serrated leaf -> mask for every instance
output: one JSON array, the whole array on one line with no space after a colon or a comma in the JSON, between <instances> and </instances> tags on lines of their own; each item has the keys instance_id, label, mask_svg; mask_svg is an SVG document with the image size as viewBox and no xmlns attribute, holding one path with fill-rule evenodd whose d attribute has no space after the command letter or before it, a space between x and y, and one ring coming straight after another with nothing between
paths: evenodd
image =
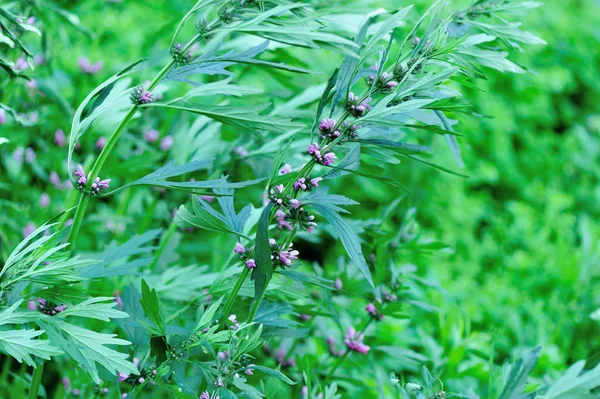
<instances>
[{"instance_id":1,"label":"serrated leaf","mask_svg":"<svg viewBox=\"0 0 600 399\"><path fill-rule=\"evenodd\" d=\"M70 316L76 316L96 319L108 322L112 319L129 317L130 316L126 313L114 308L117 304L114 297L95 297L75 305L67 307L64 311L58 313L55 317L63 319Z\"/></svg>"},{"instance_id":2,"label":"serrated leaf","mask_svg":"<svg viewBox=\"0 0 600 399\"><path fill-rule=\"evenodd\" d=\"M502 392L498 399L523 399L529 396L523 393L528 376L535 367L539 358L542 349L538 347L525 355L524 358L520 359L513 365L507 378Z\"/></svg>"},{"instance_id":3,"label":"serrated leaf","mask_svg":"<svg viewBox=\"0 0 600 399\"><path fill-rule=\"evenodd\" d=\"M549 387L545 394L539 397L539 399L592 399L598 395L590 392L600 386L600 364L589 370L584 370L586 362L582 360L575 363L557 380Z\"/></svg>"},{"instance_id":4,"label":"serrated leaf","mask_svg":"<svg viewBox=\"0 0 600 399\"><path fill-rule=\"evenodd\" d=\"M51 341L40 339L33 339L44 333L44 331L38 330L27 329L25 330L6 330L0 331L0 350L5 353L13 357L20 363L24 362L30 366L36 368L36 363L32 357L33 356L39 357L43 359L50 360L51 356L56 356L62 354L62 351L53 346Z\"/></svg>"},{"instance_id":5,"label":"serrated leaf","mask_svg":"<svg viewBox=\"0 0 600 399\"><path fill-rule=\"evenodd\" d=\"M297 130L305 126L299 123L293 122L289 119L280 117L259 115L260 112L267 108L270 104L254 107L246 107L242 108L234 107L196 105L187 107L167 104L154 103L146 105L146 107L161 107L203 115L209 118L226 125L249 132L258 138L262 140L264 139L259 131L267 131L277 133L286 133L290 130Z\"/></svg>"},{"instance_id":6,"label":"serrated leaf","mask_svg":"<svg viewBox=\"0 0 600 399\"><path fill-rule=\"evenodd\" d=\"M165 335L165 325L163 319L161 305L157 293L155 289L150 290L148 285L143 278L141 284L142 299L140 301L145 314L157 329L152 333L161 336Z\"/></svg>"},{"instance_id":7,"label":"serrated leaf","mask_svg":"<svg viewBox=\"0 0 600 399\"><path fill-rule=\"evenodd\" d=\"M373 289L374 285L369 268L364 257L361 247L360 240L349 224L333 210L323 204L315 203L311 206L318 212L329 222L336 232L348 254L348 255L364 276Z\"/></svg>"},{"instance_id":8,"label":"serrated leaf","mask_svg":"<svg viewBox=\"0 0 600 399\"><path fill-rule=\"evenodd\" d=\"M102 196L110 196L128 187L143 185L159 187L193 193L204 193L208 190L213 189L223 189L244 187L255 184L265 180L265 178L258 179L242 182L237 182L233 183L227 182L227 177L222 177L218 179L201 181L174 182L167 179L177 177L206 168L212 161L194 161L181 165L176 166L172 160L164 166L153 172L133 182L127 184L109 192L102 194Z\"/></svg>"},{"instance_id":9,"label":"serrated leaf","mask_svg":"<svg viewBox=\"0 0 600 399\"><path fill-rule=\"evenodd\" d=\"M321 177L324 179L332 179L346 175L352 173L348 171L354 171L359 169L360 165L360 144L354 143L344 157L339 163L336 168L329 171Z\"/></svg>"}]
</instances>

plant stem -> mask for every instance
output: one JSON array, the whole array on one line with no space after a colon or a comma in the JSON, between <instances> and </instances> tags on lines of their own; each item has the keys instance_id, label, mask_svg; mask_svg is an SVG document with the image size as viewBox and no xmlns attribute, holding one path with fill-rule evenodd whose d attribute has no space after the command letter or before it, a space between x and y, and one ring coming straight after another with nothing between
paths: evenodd
<instances>
[{"instance_id":1,"label":"plant stem","mask_svg":"<svg viewBox=\"0 0 600 399\"><path fill-rule=\"evenodd\" d=\"M137 105L133 105L129 110L124 118L119 124L109 138L105 146L96 160L88 178L88 185L93 184L94 180L99 176L100 172L112 150L130 122L134 117L138 107ZM71 252L75 249L76 242L79 232L89 201L89 196L82 194L81 195L67 241L71 244ZM176 62L172 58L161 70L152 81L148 90L151 91Z\"/></svg>"},{"instance_id":2,"label":"plant stem","mask_svg":"<svg viewBox=\"0 0 600 399\"><path fill-rule=\"evenodd\" d=\"M222 321L228 317L229 313L234 302L245 280L248 275L250 270L248 267L244 266L243 270L240 274L237 281L226 302L223 308L223 316Z\"/></svg>"},{"instance_id":3,"label":"plant stem","mask_svg":"<svg viewBox=\"0 0 600 399\"><path fill-rule=\"evenodd\" d=\"M166 247L172 236L176 230L177 226L173 220L170 224L167 230L163 236L162 236L160 241L160 245L154 257L153 261L149 267L150 271L154 270L157 264L160 257L164 251Z\"/></svg>"},{"instance_id":4,"label":"plant stem","mask_svg":"<svg viewBox=\"0 0 600 399\"><path fill-rule=\"evenodd\" d=\"M38 393L42 378L44 367L44 362L38 364L33 373L29 391L28 399L38 399Z\"/></svg>"},{"instance_id":5,"label":"plant stem","mask_svg":"<svg viewBox=\"0 0 600 399\"><path fill-rule=\"evenodd\" d=\"M258 298L256 298L252 304L249 315L247 320L247 324L253 322L261 302L267 290L268 285L271 279L272 278L267 278L267 280L263 289Z\"/></svg>"},{"instance_id":6,"label":"plant stem","mask_svg":"<svg viewBox=\"0 0 600 399\"><path fill-rule=\"evenodd\" d=\"M329 380L333 375L334 373L348 356L351 352L348 348L343 355L339 358L325 378L325 380Z\"/></svg>"}]
</instances>

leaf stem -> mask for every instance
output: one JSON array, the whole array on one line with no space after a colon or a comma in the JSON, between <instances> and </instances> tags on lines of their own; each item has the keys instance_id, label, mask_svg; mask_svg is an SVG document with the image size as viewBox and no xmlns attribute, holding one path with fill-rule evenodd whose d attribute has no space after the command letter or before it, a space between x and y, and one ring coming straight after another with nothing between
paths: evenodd
<instances>
[{"instance_id":1,"label":"leaf stem","mask_svg":"<svg viewBox=\"0 0 600 399\"><path fill-rule=\"evenodd\" d=\"M42 378L43 374L44 366L44 362L38 364L33 373L29 391L28 399L38 399L38 393Z\"/></svg>"}]
</instances>

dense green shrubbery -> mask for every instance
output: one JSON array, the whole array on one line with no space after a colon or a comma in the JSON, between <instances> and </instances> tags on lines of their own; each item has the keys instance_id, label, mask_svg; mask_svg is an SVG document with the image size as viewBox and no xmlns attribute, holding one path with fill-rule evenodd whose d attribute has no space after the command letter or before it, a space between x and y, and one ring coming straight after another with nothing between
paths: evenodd
<instances>
[{"instance_id":1,"label":"dense green shrubbery","mask_svg":"<svg viewBox=\"0 0 600 399\"><path fill-rule=\"evenodd\" d=\"M2 307L0 311L0 397L139 397L223 398L369 397L593 398L600 382L597 287L600 252L599 200L600 116L597 109L599 52L591 44L600 34L594 23L600 16L597 1L566 1L539 7L529 1L436 2L419 0L412 11L386 1L313 1L309 6L284 2L222 1L84 2L77 4L41 0L2 4L0 111L0 243ZM373 96L371 112L351 110L362 127L355 142L344 129L333 170L318 166L316 175L305 148L323 133L336 131L321 122L341 99L333 119L342 119L348 90ZM172 58L182 72L190 64L197 74L183 77L203 85L170 81L151 90L154 103L130 111L130 89L150 78ZM287 193L295 193L319 225L313 234L309 218L290 233L277 228L297 212ZM512 25L504 31L477 23L502 24L496 13L504 7L511 12L502 15L548 41L546 45ZM111 76L142 57L150 60L117 78L90 101L83 99ZM176 39L201 38L175 48L170 40L179 20L193 5L196 9ZM328 175L306 195L291 189L296 179ZM368 67L387 58L397 88ZM277 238L286 254L270 262L268 237ZM370 12L373 17L362 46L351 45ZM285 220L274 215L274 197L281 197L290 216ZM300 254L290 270L283 267L293 252L284 250L291 241ZM71 122L88 122L100 111L106 111L87 132ZM464 174L465 178L433 169L413 157ZM362 54L351 89L344 77ZM95 189L89 180L110 178L110 189ZM246 247L241 262L233 252L236 237ZM446 134L459 133L460 157ZM465 100L431 101L460 91ZM108 196L132 182L155 187L132 187ZM281 182L289 188L282 197L274 187ZM230 31L238 22L269 14ZM257 117L251 107L269 103ZM151 174L160 168L170 183ZM232 81L223 81L224 68L232 72ZM499 54L510 49L511 64ZM86 173L73 176L79 162ZM267 50L260 36L272 39ZM280 175L287 163L294 172ZM467 46L480 38L478 49ZM410 30L425 16L415 33Z\"/></svg>"}]
</instances>

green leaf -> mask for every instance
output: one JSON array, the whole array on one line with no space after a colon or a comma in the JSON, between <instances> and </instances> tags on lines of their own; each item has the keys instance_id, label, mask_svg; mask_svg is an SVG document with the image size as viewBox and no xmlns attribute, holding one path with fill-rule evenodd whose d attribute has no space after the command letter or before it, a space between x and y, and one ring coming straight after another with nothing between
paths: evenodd
<instances>
[{"instance_id":1,"label":"green leaf","mask_svg":"<svg viewBox=\"0 0 600 399\"><path fill-rule=\"evenodd\" d=\"M220 95L240 97L246 95L250 95L262 93L263 90L247 86L242 86L230 84L231 78L215 82L199 85L190 90L183 96L175 99L168 102L169 105L181 101L186 101L192 98L207 96L215 96Z\"/></svg>"},{"instance_id":2,"label":"green leaf","mask_svg":"<svg viewBox=\"0 0 600 399\"><path fill-rule=\"evenodd\" d=\"M222 399L236 399L238 398L233 392L226 388L223 388L219 389L219 397Z\"/></svg>"},{"instance_id":3,"label":"green leaf","mask_svg":"<svg viewBox=\"0 0 600 399\"><path fill-rule=\"evenodd\" d=\"M205 194L207 189L223 189L244 187L262 182L265 178L256 179L244 182L239 182L233 183L227 182L227 177L222 177L218 179L201 181L196 181L174 182L166 179L180 176L206 168L211 164L211 161L203 160L205 161L193 161L182 165L176 166L172 160L164 166L153 172L133 182L127 184L109 192L102 194L102 197L112 195L128 187L143 185L159 187L193 193L200 193Z\"/></svg>"},{"instance_id":4,"label":"green leaf","mask_svg":"<svg viewBox=\"0 0 600 399\"><path fill-rule=\"evenodd\" d=\"M589 370L584 370L586 362L582 360L575 363L557 380L552 384L545 394L539 397L539 399L593 399L597 394L591 393L593 389L600 387L600 364Z\"/></svg>"},{"instance_id":5,"label":"green leaf","mask_svg":"<svg viewBox=\"0 0 600 399\"><path fill-rule=\"evenodd\" d=\"M241 234L244 226L252 211L252 205L247 205L237 214L234 207L233 190L230 189L226 190L215 190L215 193L219 195L218 200L219 204L223 210L222 214L213 209L206 201L199 197L192 199L192 204L191 211L186 207L182 205L177 212L174 220L177 225L184 228L193 227L219 232L225 232L244 237L251 241L253 240Z\"/></svg>"},{"instance_id":6,"label":"green leaf","mask_svg":"<svg viewBox=\"0 0 600 399\"><path fill-rule=\"evenodd\" d=\"M330 94L331 90L335 87L337 81L340 68L337 68L329 79L321 97L318 105L315 117L311 131L311 143L313 140L313 135L315 130L319 124L323 110L330 98Z\"/></svg>"},{"instance_id":7,"label":"green leaf","mask_svg":"<svg viewBox=\"0 0 600 399\"><path fill-rule=\"evenodd\" d=\"M271 278L273 271L273 265L271 259L271 248L269 242L269 227L271 215L271 211L273 208L273 204L269 203L264 209L260 217L258 224L256 238L256 243L254 253L256 268L252 271L251 280L255 282L255 300L258 299L266 288L267 283Z\"/></svg>"},{"instance_id":8,"label":"green leaf","mask_svg":"<svg viewBox=\"0 0 600 399\"><path fill-rule=\"evenodd\" d=\"M333 210L329 207L319 203L314 203L312 206L329 222L336 232L340 239L350 258L359 269L373 289L374 285L370 271L363 254L359 238L353 230L351 226Z\"/></svg>"},{"instance_id":9,"label":"green leaf","mask_svg":"<svg viewBox=\"0 0 600 399\"><path fill-rule=\"evenodd\" d=\"M222 303L223 297L220 297L217 301L213 302L209 307L202 315L195 328L194 331L199 331L203 330L211 325L217 311L221 303ZM225 315L226 318L229 315Z\"/></svg>"},{"instance_id":10,"label":"green leaf","mask_svg":"<svg viewBox=\"0 0 600 399\"><path fill-rule=\"evenodd\" d=\"M321 177L324 179L332 179L346 175L352 173L349 171L354 171L359 169L360 165L360 144L356 143L356 144L351 145L351 147L339 164L333 169L329 171Z\"/></svg>"},{"instance_id":11,"label":"green leaf","mask_svg":"<svg viewBox=\"0 0 600 399\"><path fill-rule=\"evenodd\" d=\"M119 310L114 308L117 304L114 297L95 297L75 305L67 307L67 309L57 314L55 317L60 318L65 318L71 316L76 316L96 319L108 322L112 319L121 318L129 318L128 314Z\"/></svg>"},{"instance_id":12,"label":"green leaf","mask_svg":"<svg viewBox=\"0 0 600 399\"><path fill-rule=\"evenodd\" d=\"M382 139L359 139L358 141L363 144L378 146L378 147L390 149L397 153L402 154L416 154L430 152L434 150L426 146L388 140Z\"/></svg>"},{"instance_id":13,"label":"green leaf","mask_svg":"<svg viewBox=\"0 0 600 399\"><path fill-rule=\"evenodd\" d=\"M174 80L185 82L195 86L200 84L189 79L189 77L203 74L210 75L227 75L231 76L234 74L226 69L231 66L240 63L260 66L298 73L302 73L306 74L311 72L307 70L283 64L260 60L255 58L259 54L265 51L268 48L269 42L268 40L259 45L239 53L232 51L220 56L216 56L221 46L220 43L205 54L197 58L190 63L171 69L167 74L163 81Z\"/></svg>"},{"instance_id":14,"label":"green leaf","mask_svg":"<svg viewBox=\"0 0 600 399\"><path fill-rule=\"evenodd\" d=\"M36 368L36 363L32 357L35 356L49 361L51 356L56 356L64 353L52 345L52 341L40 339L33 339L44 333L44 331L28 329L25 330L6 330L0 331L0 350L5 353L13 357L20 363L24 362L30 366Z\"/></svg>"},{"instance_id":15,"label":"green leaf","mask_svg":"<svg viewBox=\"0 0 600 399\"><path fill-rule=\"evenodd\" d=\"M334 289L334 281L330 280L317 276L313 274L304 273L290 270L280 270L275 272L302 284L309 284L332 290Z\"/></svg>"},{"instance_id":16,"label":"green leaf","mask_svg":"<svg viewBox=\"0 0 600 399\"><path fill-rule=\"evenodd\" d=\"M110 109L113 104L104 104L104 99L106 99L115 82L122 77L132 72L133 68L145 60L140 60L130 65L117 73L97 87L86 97L77 109L73 118L69 140L68 165L72 165L72 155L76 144L79 139L91 125L94 120L100 115ZM87 105L95 98L98 98L91 108L93 112L89 112L83 119L82 116Z\"/></svg>"},{"instance_id":17,"label":"green leaf","mask_svg":"<svg viewBox=\"0 0 600 399\"><path fill-rule=\"evenodd\" d=\"M155 289L150 290L148 285L143 278L141 284L142 298L140 301L145 314L157 329L153 332L157 335L163 336L166 332L162 314L161 305L157 293Z\"/></svg>"},{"instance_id":18,"label":"green leaf","mask_svg":"<svg viewBox=\"0 0 600 399\"><path fill-rule=\"evenodd\" d=\"M254 365L250 367L253 370L257 370L262 372L266 374L271 377L278 379L290 385L295 385L296 383L279 371L274 369L263 366L258 365Z\"/></svg>"},{"instance_id":19,"label":"green leaf","mask_svg":"<svg viewBox=\"0 0 600 399\"><path fill-rule=\"evenodd\" d=\"M280 117L259 115L260 112L267 108L270 104L254 107L247 107L241 108L233 107L197 105L193 107L186 107L167 104L155 103L145 105L145 107L162 107L202 115L219 122L250 133L262 140L262 135L257 131L267 131L277 133L286 133L292 130L298 130L305 126L299 123L293 122L289 119Z\"/></svg>"},{"instance_id":20,"label":"green leaf","mask_svg":"<svg viewBox=\"0 0 600 399\"><path fill-rule=\"evenodd\" d=\"M525 355L524 359L520 359L510 368L510 372L505 381L504 387L499 399L524 399L529 396L523 393L528 376L535 367L538 361L542 349L538 347Z\"/></svg>"}]
</instances>

